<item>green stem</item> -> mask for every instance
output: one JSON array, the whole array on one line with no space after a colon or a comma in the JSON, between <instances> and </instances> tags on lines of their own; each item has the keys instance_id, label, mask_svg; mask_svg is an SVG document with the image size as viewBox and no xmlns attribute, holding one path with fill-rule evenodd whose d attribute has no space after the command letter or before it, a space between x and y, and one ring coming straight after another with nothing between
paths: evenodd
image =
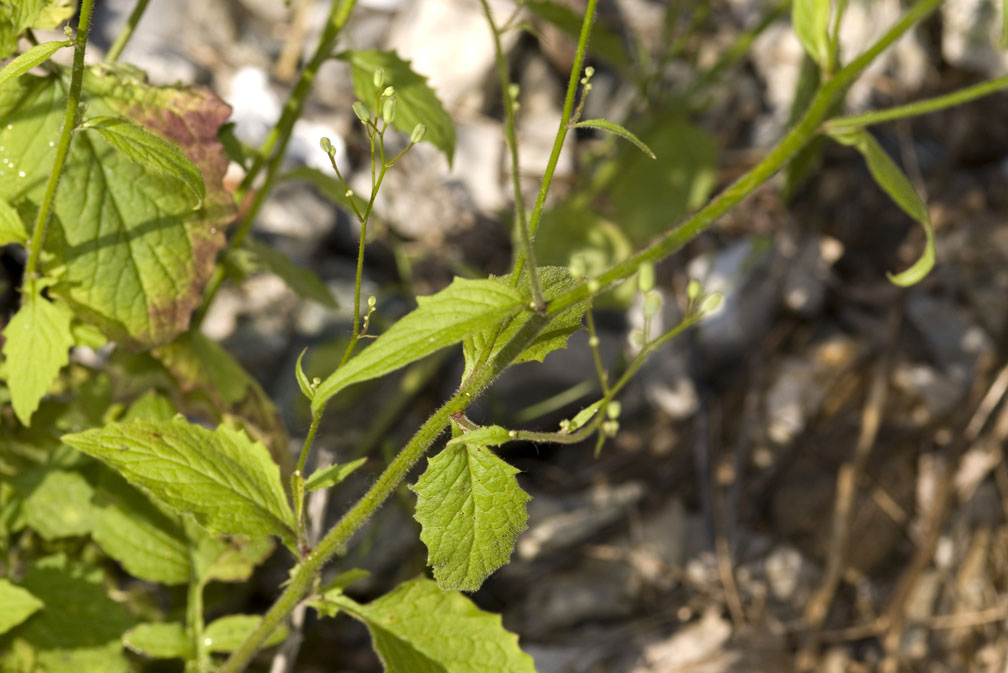
<instances>
[{"instance_id":1,"label":"green stem","mask_svg":"<svg viewBox=\"0 0 1008 673\"><path fill-rule=\"evenodd\" d=\"M513 94L507 65L500 39L500 32L495 23L487 0L480 1L493 38L498 78L503 100L505 113L505 137L511 160L511 176L515 207L515 224L518 231L523 253L530 268L529 279L533 306L538 311L544 310L545 302L528 226L525 205L520 182L520 169L515 120L515 106L517 102ZM516 283L520 273L519 269L513 279Z\"/></svg>"},{"instance_id":2,"label":"green stem","mask_svg":"<svg viewBox=\"0 0 1008 673\"><path fill-rule=\"evenodd\" d=\"M311 589L315 578L325 564L394 492L413 466L448 425L453 415L463 411L511 361L515 359L539 333L547 323L547 318L535 312L490 364L476 375L469 378L466 384L428 419L369 489L326 535L318 545L294 571L283 593L266 613L257 628L247 636L217 673L236 673L244 669L262 643L286 618Z\"/></svg>"},{"instance_id":3,"label":"green stem","mask_svg":"<svg viewBox=\"0 0 1008 673\"><path fill-rule=\"evenodd\" d=\"M334 0L320 41L310 61L305 65L277 123L267 136L248 172L236 192L235 198L241 205L269 155L266 179L256 194L246 214L228 244L231 249L238 247L247 235L266 197L271 190L283 161L294 124L300 116L316 75L322 64L330 57L336 41L357 0ZM203 321L225 276L223 268L217 265L204 293L204 299L193 320L193 328L197 328Z\"/></svg>"},{"instance_id":4,"label":"green stem","mask_svg":"<svg viewBox=\"0 0 1008 673\"><path fill-rule=\"evenodd\" d=\"M856 115L829 119L823 123L824 130L831 131L862 127L925 114L968 102L995 93L1008 86L1008 75L989 80L943 95L882 110Z\"/></svg>"},{"instance_id":5,"label":"green stem","mask_svg":"<svg viewBox=\"0 0 1008 673\"><path fill-rule=\"evenodd\" d=\"M78 117L84 71L84 58L93 5L93 0L82 0L80 9L70 84L67 96L67 104L63 124L57 146L53 168L49 175L42 201L39 208L28 249L28 256L24 273L24 284L25 288L34 283L39 258L44 244L45 232L51 215L56 192L60 177L68 155Z\"/></svg>"},{"instance_id":6,"label":"green stem","mask_svg":"<svg viewBox=\"0 0 1008 673\"><path fill-rule=\"evenodd\" d=\"M147 7L149 0L138 0L126 23L111 46L105 58L106 62L113 62L117 60L132 36Z\"/></svg>"},{"instance_id":7,"label":"green stem","mask_svg":"<svg viewBox=\"0 0 1008 673\"><path fill-rule=\"evenodd\" d=\"M297 471L303 473L310 448L316 435L321 418L321 413L313 415L308 434L304 442L300 456L297 465Z\"/></svg>"},{"instance_id":8,"label":"green stem","mask_svg":"<svg viewBox=\"0 0 1008 673\"><path fill-rule=\"evenodd\" d=\"M588 41L595 15L596 0L588 0L568 84L560 123L546 168L529 222L528 229L530 237L534 237L541 217L545 202L566 137L572 117L578 85L582 76L581 72ZM523 252L519 252L515 264L512 280L517 279L520 275L525 261Z\"/></svg>"},{"instance_id":9,"label":"green stem","mask_svg":"<svg viewBox=\"0 0 1008 673\"><path fill-rule=\"evenodd\" d=\"M660 236L646 248L624 260L593 280L603 289L636 273L641 264L657 261L676 251L704 230L787 164L791 157L808 144L817 134L834 101L877 56L914 25L938 7L942 0L918 0L886 34L848 65L822 84L799 121L768 153L759 163L735 181L704 207L681 224ZM548 315L555 315L566 308L586 299L591 294L585 282L549 302Z\"/></svg>"},{"instance_id":10,"label":"green stem","mask_svg":"<svg viewBox=\"0 0 1008 673\"><path fill-rule=\"evenodd\" d=\"M190 580L188 591L186 613L187 629L192 639L194 658L191 663L195 665L195 669L200 673L207 671L210 660L210 656L204 641L203 592L203 580L194 578Z\"/></svg>"}]
</instances>

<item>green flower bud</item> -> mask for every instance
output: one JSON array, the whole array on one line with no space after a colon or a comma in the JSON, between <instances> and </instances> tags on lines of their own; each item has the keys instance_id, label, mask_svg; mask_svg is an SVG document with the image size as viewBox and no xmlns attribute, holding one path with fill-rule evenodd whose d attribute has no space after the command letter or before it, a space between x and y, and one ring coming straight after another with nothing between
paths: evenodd
<instances>
[{"instance_id":1,"label":"green flower bud","mask_svg":"<svg viewBox=\"0 0 1008 673\"><path fill-rule=\"evenodd\" d=\"M696 300L699 296L702 290L700 283L695 279L690 279L687 286L687 297L691 302Z\"/></svg>"},{"instance_id":2,"label":"green flower bud","mask_svg":"<svg viewBox=\"0 0 1008 673\"><path fill-rule=\"evenodd\" d=\"M382 98L387 98L391 97L395 95L395 90L393 86L387 86L382 93Z\"/></svg>"},{"instance_id":3,"label":"green flower bud","mask_svg":"<svg viewBox=\"0 0 1008 673\"><path fill-rule=\"evenodd\" d=\"M427 130L426 126L422 123L419 123L413 128L410 139L412 143L416 144L422 141L426 134Z\"/></svg>"},{"instance_id":4,"label":"green flower bud","mask_svg":"<svg viewBox=\"0 0 1008 673\"><path fill-rule=\"evenodd\" d=\"M331 156L335 152L331 142L329 138L323 136L320 140L320 146L322 150Z\"/></svg>"},{"instance_id":5,"label":"green flower bud","mask_svg":"<svg viewBox=\"0 0 1008 673\"><path fill-rule=\"evenodd\" d=\"M587 66L584 71L586 77L590 79L594 75L595 71L594 67L590 66Z\"/></svg>"},{"instance_id":6,"label":"green flower bud","mask_svg":"<svg viewBox=\"0 0 1008 673\"><path fill-rule=\"evenodd\" d=\"M375 70L373 76L373 82L376 89L381 88L384 83L385 79L385 74L383 68L379 66Z\"/></svg>"},{"instance_id":7,"label":"green flower bud","mask_svg":"<svg viewBox=\"0 0 1008 673\"><path fill-rule=\"evenodd\" d=\"M663 301L662 295L656 291L650 291L645 297L643 312L645 317L652 318L660 311Z\"/></svg>"},{"instance_id":8,"label":"green flower bud","mask_svg":"<svg viewBox=\"0 0 1008 673\"><path fill-rule=\"evenodd\" d=\"M649 292L654 288L655 280L655 269L653 263L643 263L638 270L638 287L641 292L645 293Z\"/></svg>"},{"instance_id":9,"label":"green flower bud","mask_svg":"<svg viewBox=\"0 0 1008 673\"><path fill-rule=\"evenodd\" d=\"M352 110L361 122L366 124L370 122L370 113L365 105L361 101L356 101L352 106Z\"/></svg>"},{"instance_id":10,"label":"green flower bud","mask_svg":"<svg viewBox=\"0 0 1008 673\"><path fill-rule=\"evenodd\" d=\"M598 281L594 279L592 279L587 282L587 288L590 294L596 294L601 288L601 287Z\"/></svg>"},{"instance_id":11,"label":"green flower bud","mask_svg":"<svg viewBox=\"0 0 1008 673\"><path fill-rule=\"evenodd\" d=\"M385 99L384 100L382 106L382 119L388 124L392 124L395 118L396 108L396 97L390 97Z\"/></svg>"},{"instance_id":12,"label":"green flower bud","mask_svg":"<svg viewBox=\"0 0 1008 673\"><path fill-rule=\"evenodd\" d=\"M571 261L568 268L571 275L574 280L581 280L587 274L587 266L584 258L580 256L575 256Z\"/></svg>"},{"instance_id":13,"label":"green flower bud","mask_svg":"<svg viewBox=\"0 0 1008 673\"><path fill-rule=\"evenodd\" d=\"M611 420L615 420L619 418L621 411L621 406L620 402L616 401L612 401L607 404L606 410L606 414L607 418Z\"/></svg>"},{"instance_id":14,"label":"green flower bud","mask_svg":"<svg viewBox=\"0 0 1008 673\"><path fill-rule=\"evenodd\" d=\"M508 94L511 99L514 100L518 98L520 92L520 88L519 84L515 83L511 83L508 87Z\"/></svg>"},{"instance_id":15,"label":"green flower bud","mask_svg":"<svg viewBox=\"0 0 1008 673\"><path fill-rule=\"evenodd\" d=\"M700 313L706 314L717 310L721 305L723 301L723 294L716 292L705 297L700 307Z\"/></svg>"}]
</instances>

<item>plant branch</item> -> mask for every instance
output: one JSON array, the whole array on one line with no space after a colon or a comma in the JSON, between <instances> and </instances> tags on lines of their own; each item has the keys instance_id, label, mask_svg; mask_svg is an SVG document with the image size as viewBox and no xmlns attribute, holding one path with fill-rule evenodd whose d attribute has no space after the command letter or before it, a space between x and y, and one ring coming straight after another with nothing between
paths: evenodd
<instances>
[{"instance_id":1,"label":"plant branch","mask_svg":"<svg viewBox=\"0 0 1008 673\"><path fill-rule=\"evenodd\" d=\"M73 134L77 124L84 71L84 59L94 0L81 0L78 27L75 37L73 62L63 125L57 145L55 160L47 181L42 201L39 207L28 250L28 256L24 273L24 288L34 283L37 265L44 243L45 231L51 216L57 188L62 171L68 156Z\"/></svg>"},{"instance_id":2,"label":"plant branch","mask_svg":"<svg viewBox=\"0 0 1008 673\"><path fill-rule=\"evenodd\" d=\"M133 10L106 55L105 62L113 62L117 60L131 38L148 5L149 0L138 0Z\"/></svg>"},{"instance_id":3,"label":"plant branch","mask_svg":"<svg viewBox=\"0 0 1008 673\"><path fill-rule=\"evenodd\" d=\"M533 305L538 312L545 309L545 301L538 273L533 246L531 240L520 180L520 167L516 133L515 112L517 101L509 76L508 69L500 39L500 32L495 23L487 0L480 0L484 14L491 30L495 52L497 71L505 112L505 139L510 153L512 186L514 195L515 221L522 247L522 251L530 267L529 280ZM513 278L516 282L521 270Z\"/></svg>"}]
</instances>

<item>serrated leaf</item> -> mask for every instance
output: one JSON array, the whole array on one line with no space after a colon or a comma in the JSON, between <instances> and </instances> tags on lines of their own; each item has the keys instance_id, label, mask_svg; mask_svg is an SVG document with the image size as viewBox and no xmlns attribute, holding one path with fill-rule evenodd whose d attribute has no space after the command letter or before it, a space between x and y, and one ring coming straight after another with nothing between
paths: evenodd
<instances>
[{"instance_id":1,"label":"serrated leaf","mask_svg":"<svg viewBox=\"0 0 1008 673\"><path fill-rule=\"evenodd\" d=\"M290 545L294 539L294 515L284 493L278 467L271 459L264 445L253 441L240 431L222 425L213 431L177 418L171 422L138 420L128 423L116 423L84 432L63 436L62 440L71 446L106 463L135 485L142 488L180 514L192 514L200 525L217 534L250 535L277 535Z\"/></svg>"},{"instance_id":2,"label":"serrated leaf","mask_svg":"<svg viewBox=\"0 0 1008 673\"><path fill-rule=\"evenodd\" d=\"M826 68L830 60L830 47L828 34L830 10L830 0L793 0L792 7L792 24L796 34L804 49L821 68Z\"/></svg>"},{"instance_id":3,"label":"serrated leaf","mask_svg":"<svg viewBox=\"0 0 1008 673\"><path fill-rule=\"evenodd\" d=\"M402 60L393 52L373 50L352 50L340 54L336 57L345 60L351 65L354 94L372 111L375 104L375 88L373 77L376 68L381 67L385 70L385 86L394 86L397 103L397 109L393 125L398 130L408 135L418 123L424 123L428 129L423 142L429 142L442 151L451 166L456 140L454 123L435 93L427 84L426 78L412 71L410 62Z\"/></svg>"},{"instance_id":4,"label":"serrated leaf","mask_svg":"<svg viewBox=\"0 0 1008 673\"><path fill-rule=\"evenodd\" d=\"M23 304L3 331L5 339L2 351L4 356L6 379L15 413L22 424L27 426L40 401L49 389L59 372L69 362L69 350L74 341L71 331L72 312L63 303L51 301L42 296L43 283L34 283L28 293L24 295Z\"/></svg>"},{"instance_id":5,"label":"serrated leaf","mask_svg":"<svg viewBox=\"0 0 1008 673\"><path fill-rule=\"evenodd\" d=\"M125 633L122 638L123 645L135 653L152 658L166 659L175 658L191 659L193 655L193 644L182 623L143 623L136 626Z\"/></svg>"},{"instance_id":6,"label":"serrated leaf","mask_svg":"<svg viewBox=\"0 0 1008 673\"><path fill-rule=\"evenodd\" d=\"M170 585L188 583L191 578L191 565L188 545L181 522L176 518L163 512L153 505L147 497L119 477L111 475L103 481L94 505L92 538L108 555L120 563L131 575L144 580Z\"/></svg>"},{"instance_id":7,"label":"serrated leaf","mask_svg":"<svg viewBox=\"0 0 1008 673\"><path fill-rule=\"evenodd\" d=\"M0 634L5 633L25 620L34 613L43 607L44 603L33 595L30 591L15 585L5 579L0 579L0 606L4 606L0 613Z\"/></svg>"},{"instance_id":8,"label":"serrated leaf","mask_svg":"<svg viewBox=\"0 0 1008 673\"><path fill-rule=\"evenodd\" d=\"M446 448L428 462L428 467L412 489L417 495L415 517L422 527L420 537L428 549L428 561L440 588L476 591L489 575L509 561L517 534L527 527L526 503L531 497L519 487L515 476L519 471L479 444L466 444Z\"/></svg>"},{"instance_id":9,"label":"serrated leaf","mask_svg":"<svg viewBox=\"0 0 1008 673\"><path fill-rule=\"evenodd\" d=\"M308 491L331 487L340 483L348 476L366 462L366 458L362 458L343 464L336 464L315 470L308 478L305 482L305 489Z\"/></svg>"},{"instance_id":10,"label":"serrated leaf","mask_svg":"<svg viewBox=\"0 0 1008 673\"><path fill-rule=\"evenodd\" d=\"M634 134L622 126L604 119L592 119L581 121L575 124L575 127L599 129L623 138L636 146L643 152L653 160L657 158L652 150Z\"/></svg>"},{"instance_id":11,"label":"serrated leaf","mask_svg":"<svg viewBox=\"0 0 1008 673\"><path fill-rule=\"evenodd\" d=\"M40 478L34 474L25 475L28 479L34 482L31 489L22 502L21 515L23 522L48 541L66 537L86 535L92 530L92 501L93 489L79 473L59 470L41 470Z\"/></svg>"},{"instance_id":12,"label":"serrated leaf","mask_svg":"<svg viewBox=\"0 0 1008 673\"><path fill-rule=\"evenodd\" d=\"M245 239L242 246L252 254L260 267L272 273L280 278L302 298L310 299L324 306L334 309L338 307L338 303L328 288L311 269L294 264L288 257L271 246L250 237Z\"/></svg>"},{"instance_id":13,"label":"serrated leaf","mask_svg":"<svg viewBox=\"0 0 1008 673\"><path fill-rule=\"evenodd\" d=\"M4 200L0 198L0 245L5 245L13 243L25 244L28 239L28 234L21 218L17 211L8 203Z\"/></svg>"},{"instance_id":14,"label":"serrated leaf","mask_svg":"<svg viewBox=\"0 0 1008 673\"><path fill-rule=\"evenodd\" d=\"M333 602L366 625L372 636L373 644L387 673L535 673L533 659L519 649L517 636L503 629L500 616L482 611L461 594L451 591L443 591L432 581L420 578L401 585L391 592L365 605L358 604L345 596L334 596Z\"/></svg>"},{"instance_id":15,"label":"serrated leaf","mask_svg":"<svg viewBox=\"0 0 1008 673\"><path fill-rule=\"evenodd\" d=\"M8 63L0 72L0 88L2 88L6 83L23 74L47 60L56 52L63 48L71 46L71 41L50 41L33 46Z\"/></svg>"},{"instance_id":16,"label":"serrated leaf","mask_svg":"<svg viewBox=\"0 0 1008 673\"><path fill-rule=\"evenodd\" d=\"M202 175L199 170L182 152L176 145L138 125L121 117L99 116L87 119L82 125L82 129L96 131L110 144L135 163L153 168L165 174L176 177L192 192L197 204L201 204L206 195L206 190Z\"/></svg>"},{"instance_id":17,"label":"serrated leaf","mask_svg":"<svg viewBox=\"0 0 1008 673\"><path fill-rule=\"evenodd\" d=\"M63 297L81 318L101 328L106 336L129 346L142 347L167 342L187 327L192 312L201 299L201 291L212 271L217 253L224 243L224 228L234 215L234 201L221 182L227 165L215 132L231 112L226 103L205 89L149 86L135 70L116 64L101 64L86 69L81 100L91 116L123 118L177 145L188 160L200 170L207 191L202 208L196 212L186 183L147 162L138 165L96 133L75 133L54 201L54 218L47 232L43 269L64 268L60 283L50 291ZM0 197L13 204L40 205L53 163L65 111L65 93L61 79L69 74L61 68L60 73L42 78L24 74L0 90L0 144L8 164L1 169L8 177L0 178Z\"/></svg>"},{"instance_id":18,"label":"serrated leaf","mask_svg":"<svg viewBox=\"0 0 1008 673\"><path fill-rule=\"evenodd\" d=\"M870 172L876 182L904 212L922 225L926 239L924 252L911 267L897 274L887 274L891 282L900 286L909 286L917 283L929 273L935 264L936 248L934 233L928 210L926 205L903 172L881 147L871 134L863 129L838 131L830 134L837 141L856 148L865 159Z\"/></svg>"},{"instance_id":19,"label":"serrated leaf","mask_svg":"<svg viewBox=\"0 0 1008 673\"><path fill-rule=\"evenodd\" d=\"M16 630L16 634L36 648L39 670L63 673L127 673L128 664L121 651L121 635L135 623L123 606L109 598L102 584L101 570L70 561L61 554L40 560L28 569L21 584L46 605Z\"/></svg>"},{"instance_id":20,"label":"serrated leaf","mask_svg":"<svg viewBox=\"0 0 1008 673\"><path fill-rule=\"evenodd\" d=\"M319 385L312 400L312 413L318 413L330 398L348 385L382 376L441 349L459 342L467 337L485 330L517 313L525 303L520 293L507 285L490 280L472 280L455 278L450 286L432 296L418 297L418 308L403 317L362 352L340 367Z\"/></svg>"},{"instance_id":21,"label":"serrated leaf","mask_svg":"<svg viewBox=\"0 0 1008 673\"><path fill-rule=\"evenodd\" d=\"M231 652L238 648L248 634L258 627L263 617L257 615L229 615L215 620L206 627L204 634L206 645L211 652L226 653ZM273 631L269 637L262 643L262 647L267 647L281 643L286 639L288 632L287 626L281 626Z\"/></svg>"},{"instance_id":22,"label":"serrated leaf","mask_svg":"<svg viewBox=\"0 0 1008 673\"><path fill-rule=\"evenodd\" d=\"M552 317L547 325L526 349L515 359L515 363L531 361L541 361L552 351L566 347L568 338L581 328L581 322L585 308L583 303L578 303ZM577 285L566 267L545 266L539 268L540 284L547 302L573 288ZM465 361L464 379L468 375L494 330L492 329L472 335L463 341L463 353ZM498 334L490 356L495 356L526 323L531 315L527 313L520 313L511 319ZM531 301L526 280L524 277L519 285L525 294L524 300ZM497 282L509 286L506 279L493 279Z\"/></svg>"}]
</instances>

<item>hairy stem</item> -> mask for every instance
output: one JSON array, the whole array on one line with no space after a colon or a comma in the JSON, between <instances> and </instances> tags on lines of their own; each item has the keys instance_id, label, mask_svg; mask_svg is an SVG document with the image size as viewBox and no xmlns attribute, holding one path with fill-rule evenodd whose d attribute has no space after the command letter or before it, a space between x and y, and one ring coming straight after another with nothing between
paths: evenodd
<instances>
[{"instance_id":1,"label":"hairy stem","mask_svg":"<svg viewBox=\"0 0 1008 673\"><path fill-rule=\"evenodd\" d=\"M54 164L46 185L43 198L38 211L28 250L28 256L24 273L24 284L26 289L34 282L38 262L44 243L46 228L50 219L58 183L70 149L73 133L77 124L84 71L84 58L93 7L93 0L81 0L78 28L75 38L73 62L63 125L57 145Z\"/></svg>"},{"instance_id":2,"label":"hairy stem","mask_svg":"<svg viewBox=\"0 0 1008 673\"><path fill-rule=\"evenodd\" d=\"M113 62L117 60L133 35L138 24L146 10L149 0L138 0L126 23L117 36L106 55L105 61L109 62Z\"/></svg>"}]
</instances>

